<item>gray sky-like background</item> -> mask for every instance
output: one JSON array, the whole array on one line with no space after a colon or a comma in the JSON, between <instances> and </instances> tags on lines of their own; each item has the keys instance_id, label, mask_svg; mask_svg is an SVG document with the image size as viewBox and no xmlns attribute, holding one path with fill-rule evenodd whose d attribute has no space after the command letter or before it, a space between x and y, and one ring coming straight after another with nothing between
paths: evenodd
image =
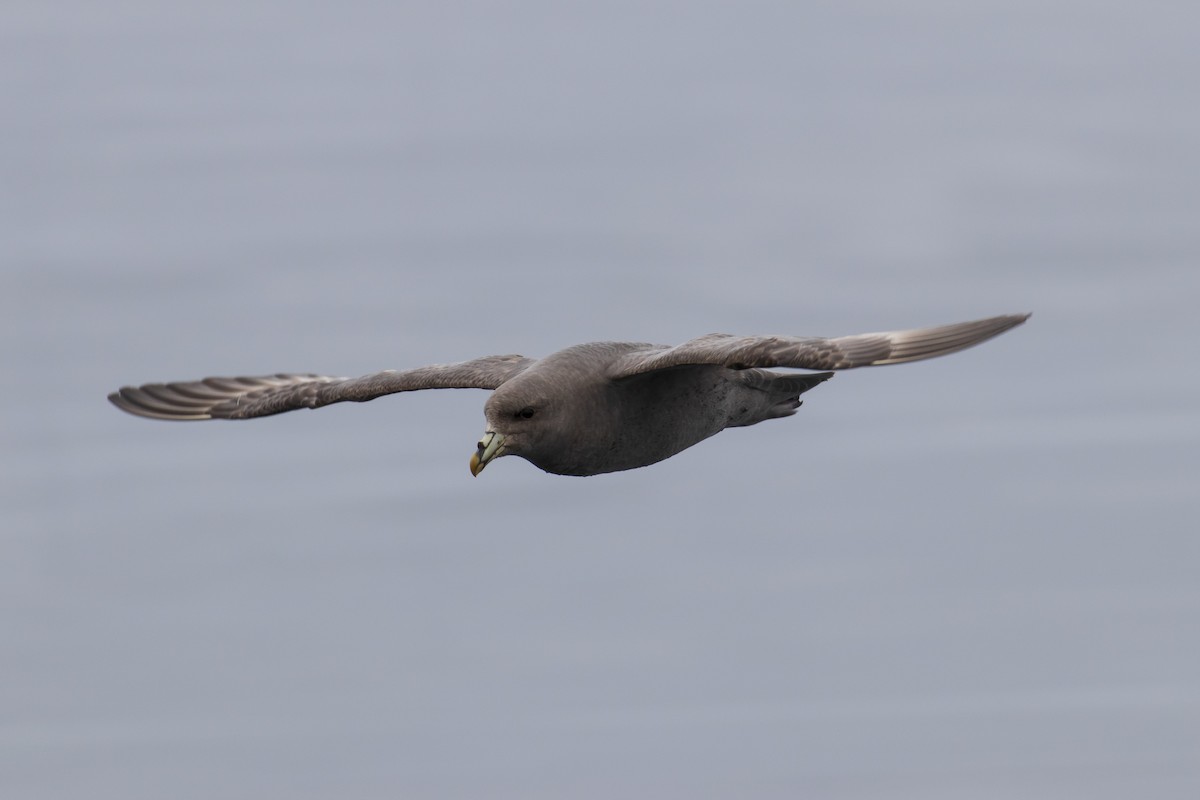
<instances>
[{"instance_id":1,"label":"gray sky-like background","mask_svg":"<svg viewBox=\"0 0 1200 800\"><path fill-rule=\"evenodd\" d=\"M1200 13L1189 3L980 2L842 3L7 3L0 10L0 497L0 795L6 798L966 798L1200 797L1200 322ZM713 331L834 335L926 325L1032 310L1031 323L977 349L926 363L845 373L811 393L796 418L731 431L651 468L582 480L550 476L509 458L472 480L466 465L482 427L483 391L426 392L243 423L163 424L120 415L103 398L120 384L287 370L351 375L513 351L536 356L588 339L679 341Z\"/></svg>"}]
</instances>

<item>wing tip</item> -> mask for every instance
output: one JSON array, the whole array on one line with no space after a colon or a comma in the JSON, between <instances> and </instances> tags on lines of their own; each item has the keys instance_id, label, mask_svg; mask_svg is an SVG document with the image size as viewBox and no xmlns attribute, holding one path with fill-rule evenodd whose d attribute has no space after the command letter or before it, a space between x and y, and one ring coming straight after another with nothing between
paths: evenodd
<instances>
[{"instance_id":1,"label":"wing tip","mask_svg":"<svg viewBox=\"0 0 1200 800\"><path fill-rule=\"evenodd\" d=\"M211 414L194 408L171 407L155 401L146 393L143 387L125 386L107 395L108 401L117 408L129 414L145 418L173 421L194 421L212 419Z\"/></svg>"},{"instance_id":2,"label":"wing tip","mask_svg":"<svg viewBox=\"0 0 1200 800\"><path fill-rule=\"evenodd\" d=\"M891 349L886 357L872 362L872 366L915 362L942 356L973 347L998 336L1022 324L1032 316L1032 312L1001 315L964 322L897 332L885 335L891 340Z\"/></svg>"},{"instance_id":3,"label":"wing tip","mask_svg":"<svg viewBox=\"0 0 1200 800\"><path fill-rule=\"evenodd\" d=\"M970 325L971 324L986 325L995 329L996 333L990 334L993 336L1011 329L1024 323L1032 316L1032 312L1020 312L1022 313L1005 314L979 320L975 323L963 323Z\"/></svg>"}]
</instances>

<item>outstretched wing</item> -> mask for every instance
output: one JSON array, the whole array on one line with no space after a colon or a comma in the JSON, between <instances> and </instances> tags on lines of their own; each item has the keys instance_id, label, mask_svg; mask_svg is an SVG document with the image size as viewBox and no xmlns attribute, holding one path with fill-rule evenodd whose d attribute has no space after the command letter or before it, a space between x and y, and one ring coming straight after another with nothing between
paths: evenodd
<instances>
[{"instance_id":1,"label":"outstretched wing","mask_svg":"<svg viewBox=\"0 0 1200 800\"><path fill-rule=\"evenodd\" d=\"M469 388L494 389L532 364L535 360L517 355L502 355L451 364L427 366L409 370L379 372L352 379L306 374L280 374L258 377L208 378L199 381L146 384L139 387L124 387L107 398L120 409L139 416L170 420L239 419L266 416L304 408L314 408L345 401L364 402L387 394L426 389Z\"/></svg>"},{"instance_id":2,"label":"outstretched wing","mask_svg":"<svg viewBox=\"0 0 1200 800\"><path fill-rule=\"evenodd\" d=\"M976 345L1024 322L1030 314L1000 316L969 322L895 332L861 334L836 338L773 336L741 337L724 334L710 334L673 347L649 349L631 352L614 362L611 378L617 379L682 365L719 365L735 369L784 367L823 370L840 370L858 367L901 363L940 356Z\"/></svg>"}]
</instances>

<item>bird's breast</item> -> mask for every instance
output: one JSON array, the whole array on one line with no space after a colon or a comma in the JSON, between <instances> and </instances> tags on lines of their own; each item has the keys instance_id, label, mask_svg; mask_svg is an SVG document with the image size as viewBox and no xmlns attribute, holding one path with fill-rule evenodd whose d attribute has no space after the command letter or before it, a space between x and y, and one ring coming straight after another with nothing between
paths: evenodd
<instances>
[{"instance_id":1,"label":"bird's breast","mask_svg":"<svg viewBox=\"0 0 1200 800\"><path fill-rule=\"evenodd\" d=\"M587 475L626 470L649 465L670 457L719 432L729 424L731 395L741 386L729 380L727 368L706 366L663 370L612 383L602 395L592 399L592 406L583 416L584 422L573 431L574 439L568 446L529 460L548 472L571 475Z\"/></svg>"}]
</instances>

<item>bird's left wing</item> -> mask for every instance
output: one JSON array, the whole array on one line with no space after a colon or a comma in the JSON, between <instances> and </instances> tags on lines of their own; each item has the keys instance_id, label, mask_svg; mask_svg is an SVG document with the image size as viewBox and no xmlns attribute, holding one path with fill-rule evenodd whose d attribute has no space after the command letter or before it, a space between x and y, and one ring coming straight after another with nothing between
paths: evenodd
<instances>
[{"instance_id":1,"label":"bird's left wing","mask_svg":"<svg viewBox=\"0 0 1200 800\"><path fill-rule=\"evenodd\" d=\"M206 378L201 381L146 384L138 387L124 387L107 398L119 408L134 415L169 420L241 419L271 415L304 408L316 408L338 402L362 402L393 393L427 389L468 388L494 389L535 362L518 354L485 357L458 363L428 366L407 370L372 373L358 378L344 378L305 374L280 374L258 377Z\"/></svg>"},{"instance_id":2,"label":"bird's left wing","mask_svg":"<svg viewBox=\"0 0 1200 800\"><path fill-rule=\"evenodd\" d=\"M672 367L691 365L719 365L734 369L786 367L821 370L840 370L858 367L901 363L937 357L976 345L1024 322L1029 314L1016 314L934 327L892 332L862 334L833 338L781 336L735 336L727 334L710 334L670 348L650 348L629 353L616 360L609 373L611 378L618 379Z\"/></svg>"}]
</instances>

